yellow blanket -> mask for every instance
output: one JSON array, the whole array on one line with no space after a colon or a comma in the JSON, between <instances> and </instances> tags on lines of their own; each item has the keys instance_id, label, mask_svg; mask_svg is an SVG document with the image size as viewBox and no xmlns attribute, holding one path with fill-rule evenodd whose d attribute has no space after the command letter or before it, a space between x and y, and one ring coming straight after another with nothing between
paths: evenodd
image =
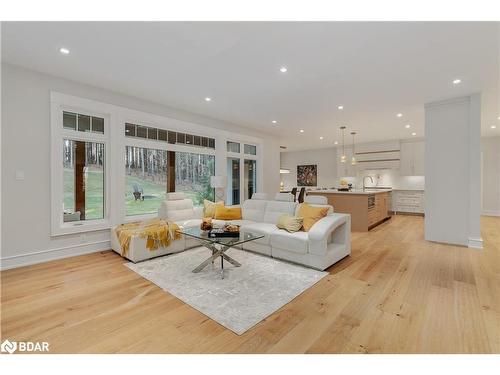
<instances>
[{"instance_id":1,"label":"yellow blanket","mask_svg":"<svg viewBox=\"0 0 500 375\"><path fill-rule=\"evenodd\" d=\"M122 256L126 256L128 252L132 236L137 235L141 238L147 238L146 247L150 250L155 250L161 246L165 247L169 246L172 240L176 240L181 238L181 234L179 232L179 226L175 223L156 218L154 219L127 223L119 225L115 230L122 250Z\"/></svg>"}]
</instances>

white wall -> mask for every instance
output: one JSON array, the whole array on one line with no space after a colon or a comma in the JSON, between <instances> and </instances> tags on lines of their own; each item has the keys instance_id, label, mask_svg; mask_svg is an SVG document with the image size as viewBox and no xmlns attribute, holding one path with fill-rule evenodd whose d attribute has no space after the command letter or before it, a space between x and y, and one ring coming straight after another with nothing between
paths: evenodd
<instances>
[{"instance_id":1,"label":"white wall","mask_svg":"<svg viewBox=\"0 0 500 375\"><path fill-rule=\"evenodd\" d=\"M264 138L263 145L262 185L263 191L274 195L279 186L279 148L270 136L254 132L249 129L218 121L198 115L185 112L93 87L2 63L2 142L1 146L2 176L2 217L1 224L2 262L1 267L6 268L110 248L108 230L54 237L50 237L50 128L49 119L51 90L125 107L132 109L250 136ZM15 180L16 170L24 170L25 180Z\"/></svg>"},{"instance_id":2,"label":"white wall","mask_svg":"<svg viewBox=\"0 0 500 375\"><path fill-rule=\"evenodd\" d=\"M281 168L290 169L290 174L281 174L281 178L284 183L284 188L289 189L297 186L297 166L302 165L317 164L317 174L318 178L317 185L319 187L333 187L337 186L336 155L335 148L327 148L323 149L300 151L281 152Z\"/></svg>"},{"instance_id":3,"label":"white wall","mask_svg":"<svg viewBox=\"0 0 500 375\"><path fill-rule=\"evenodd\" d=\"M480 126L481 116L479 95L473 95L429 104L425 105L425 129L426 139L425 160L426 182L426 197L425 236L426 240L476 247L482 247L482 241L480 235L480 187L481 183L480 168Z\"/></svg>"},{"instance_id":4,"label":"white wall","mask_svg":"<svg viewBox=\"0 0 500 375\"><path fill-rule=\"evenodd\" d=\"M500 216L500 136L496 137L482 138L481 142L482 164L482 214L487 215Z\"/></svg>"}]
</instances>

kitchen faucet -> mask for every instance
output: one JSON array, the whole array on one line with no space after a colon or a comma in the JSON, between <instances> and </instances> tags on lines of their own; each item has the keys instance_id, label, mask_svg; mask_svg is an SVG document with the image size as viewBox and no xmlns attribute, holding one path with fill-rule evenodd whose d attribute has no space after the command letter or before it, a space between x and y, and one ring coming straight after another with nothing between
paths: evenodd
<instances>
[{"instance_id":1,"label":"kitchen faucet","mask_svg":"<svg viewBox=\"0 0 500 375\"><path fill-rule=\"evenodd\" d=\"M364 177L363 178L363 189L364 191L366 187L365 185L365 181L367 177L371 180L372 184L374 183L373 178L370 176L366 176Z\"/></svg>"}]
</instances>

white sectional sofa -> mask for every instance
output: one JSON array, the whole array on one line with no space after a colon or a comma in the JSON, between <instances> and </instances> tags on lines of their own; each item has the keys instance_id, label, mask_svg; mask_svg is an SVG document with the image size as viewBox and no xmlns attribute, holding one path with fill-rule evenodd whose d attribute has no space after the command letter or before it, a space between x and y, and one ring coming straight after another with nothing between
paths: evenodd
<instances>
[{"instance_id":1,"label":"white sectional sofa","mask_svg":"<svg viewBox=\"0 0 500 375\"><path fill-rule=\"evenodd\" d=\"M328 215L320 220L307 232L302 231L290 233L275 226L280 215L286 213L294 215L298 209L299 204L295 202L261 199L254 195L251 199L245 201L242 206L242 220L234 220L230 222L241 226L241 231L262 234L263 238L244 243L242 249L300 264L317 269L323 270L350 254L351 250L350 239L350 215L334 213L330 205ZM193 207L192 201L184 197L182 193L169 193L166 201L163 202L159 210L159 217L173 221L183 227L200 226L203 213L201 208ZM182 251L200 245L196 240L183 238L172 243L169 247L151 251L145 248L146 240L135 236L131 241L127 258L132 261L136 262L154 257ZM113 250L121 254L120 246L113 227L111 231L111 242ZM320 199L324 197L307 197L305 201L314 206L326 206ZM224 221L213 220L215 224L224 225Z\"/></svg>"}]
</instances>

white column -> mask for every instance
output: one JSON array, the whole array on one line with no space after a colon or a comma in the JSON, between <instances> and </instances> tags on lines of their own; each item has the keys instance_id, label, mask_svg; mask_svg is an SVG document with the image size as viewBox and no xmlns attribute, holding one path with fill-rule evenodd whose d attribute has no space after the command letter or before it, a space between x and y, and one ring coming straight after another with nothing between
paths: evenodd
<instances>
[{"instance_id":1,"label":"white column","mask_svg":"<svg viewBox=\"0 0 500 375\"><path fill-rule=\"evenodd\" d=\"M477 248L482 248L482 241L480 233L480 201L481 189L480 166L480 140L481 102L480 94L425 104L425 135L426 139L425 158L426 183L425 240L461 245Z\"/></svg>"}]
</instances>

